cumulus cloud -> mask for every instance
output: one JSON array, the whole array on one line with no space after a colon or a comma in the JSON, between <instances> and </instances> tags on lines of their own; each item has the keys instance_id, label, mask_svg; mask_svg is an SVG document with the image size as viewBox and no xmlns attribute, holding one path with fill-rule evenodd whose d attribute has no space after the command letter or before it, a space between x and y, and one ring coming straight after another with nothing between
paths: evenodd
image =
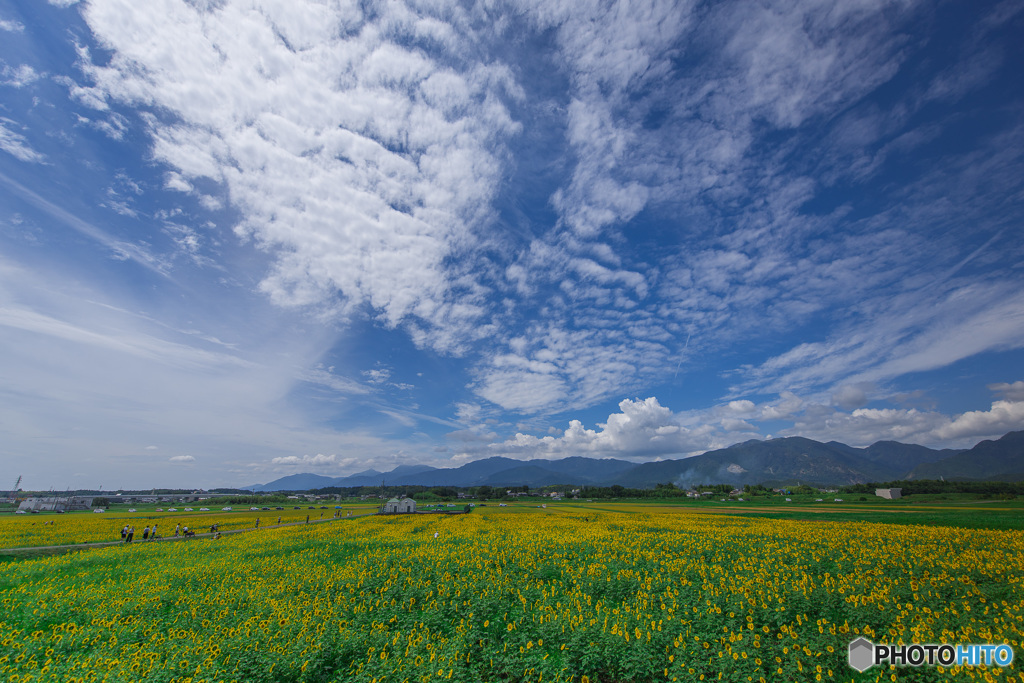
<instances>
[{"instance_id":1,"label":"cumulus cloud","mask_svg":"<svg viewBox=\"0 0 1024 683\"><path fill-rule=\"evenodd\" d=\"M792 392L784 391L779 396L777 400L765 403L760 406L762 420L784 420L791 417L801 410L802 410L805 404L801 398Z\"/></svg>"},{"instance_id":2,"label":"cumulus cloud","mask_svg":"<svg viewBox=\"0 0 1024 683\"><path fill-rule=\"evenodd\" d=\"M196 458L190 455L180 455L178 456L173 456L168 460L171 462L181 463L190 462L195 462Z\"/></svg>"},{"instance_id":3,"label":"cumulus cloud","mask_svg":"<svg viewBox=\"0 0 1024 683\"><path fill-rule=\"evenodd\" d=\"M970 411L957 416L953 421L937 430L936 433L940 438L954 440L969 437L990 437L999 436L1007 432L1024 428L1024 401L1012 401L1005 400L994 402L989 411Z\"/></svg>"},{"instance_id":4,"label":"cumulus cloud","mask_svg":"<svg viewBox=\"0 0 1024 683\"><path fill-rule=\"evenodd\" d=\"M567 429L558 436L548 435L541 437L518 433L512 438L475 451L465 448L456 455L456 460L497 455L522 459L541 458L555 459L573 456L651 459L670 456L681 457L697 454L730 441L721 422L717 424L694 422L692 416L678 415L659 403L658 398L651 397L644 399L625 399L619 403L620 412L609 415L607 422L597 424L598 429L587 429L580 420L571 420Z\"/></svg>"}]
</instances>

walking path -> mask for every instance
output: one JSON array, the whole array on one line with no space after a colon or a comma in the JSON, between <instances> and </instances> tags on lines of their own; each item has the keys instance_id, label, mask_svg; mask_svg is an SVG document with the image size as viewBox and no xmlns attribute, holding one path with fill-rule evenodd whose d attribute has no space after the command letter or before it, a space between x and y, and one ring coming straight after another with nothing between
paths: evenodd
<instances>
[{"instance_id":1,"label":"walking path","mask_svg":"<svg viewBox=\"0 0 1024 683\"><path fill-rule=\"evenodd\" d=\"M212 532L196 533L192 536L171 536L145 540L139 538L132 541L131 545L140 544L144 545L154 542L163 542L184 541L204 538L208 539L212 538L217 534L224 535L235 534L285 527L355 519L376 514L373 512L337 518L317 519L311 519L307 521L287 522L280 524L272 524L262 525L258 528L251 527ZM122 540L74 544L39 546L30 546L10 548L0 548L0 553L11 553L31 551L64 550L68 551L100 548L121 545L129 545Z\"/></svg>"}]
</instances>

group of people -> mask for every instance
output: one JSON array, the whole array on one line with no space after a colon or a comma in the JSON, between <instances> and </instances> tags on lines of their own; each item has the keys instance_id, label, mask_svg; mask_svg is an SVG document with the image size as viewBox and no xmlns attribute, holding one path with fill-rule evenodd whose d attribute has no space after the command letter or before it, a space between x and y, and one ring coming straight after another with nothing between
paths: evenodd
<instances>
[{"instance_id":1,"label":"group of people","mask_svg":"<svg viewBox=\"0 0 1024 683\"><path fill-rule=\"evenodd\" d=\"M134 532L134 527L126 524L121 530L121 538L122 542L129 543L133 542ZM155 540L157 537L157 525L153 523L152 527L146 526L142 533L142 540ZM188 526L183 527L180 523L175 526L174 533L174 537L184 536L187 537L196 535L194 531L190 531ZM216 539L220 536L218 523L210 526L210 532ZM259 529L260 521L258 516L255 521L255 528ZM277 525L281 524L282 519L279 515L277 519ZM339 519L341 512L337 511L334 516ZM308 524L310 518L308 514L306 517L306 524ZM323 519L323 512L319 517Z\"/></svg>"},{"instance_id":2,"label":"group of people","mask_svg":"<svg viewBox=\"0 0 1024 683\"><path fill-rule=\"evenodd\" d=\"M133 526L126 525L121 528L121 541L127 543L132 543L135 531ZM148 525L143 529L142 536L142 540L155 540L157 537L157 526L155 523L151 529Z\"/></svg>"},{"instance_id":3,"label":"group of people","mask_svg":"<svg viewBox=\"0 0 1024 683\"><path fill-rule=\"evenodd\" d=\"M121 528L121 538L122 542L129 543L133 541L135 531L133 526L127 524ZM158 524L153 524L152 527L146 526L142 532L142 540L155 540L158 538L157 531ZM188 526L183 527L180 523L175 526L174 533L174 537L185 536L185 537L194 536L194 531L190 531ZM211 533L217 531L217 525L211 526Z\"/></svg>"}]
</instances>

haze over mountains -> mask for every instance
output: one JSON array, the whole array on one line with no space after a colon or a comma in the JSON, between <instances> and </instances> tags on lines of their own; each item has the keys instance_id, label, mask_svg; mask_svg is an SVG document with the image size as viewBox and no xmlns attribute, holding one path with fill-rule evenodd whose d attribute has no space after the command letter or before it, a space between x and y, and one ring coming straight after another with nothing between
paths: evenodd
<instances>
[{"instance_id":1,"label":"haze over mountains","mask_svg":"<svg viewBox=\"0 0 1024 683\"><path fill-rule=\"evenodd\" d=\"M401 466L385 474L372 469L344 477L331 477L313 474L293 474L265 484L245 487L255 491L305 490L324 487L393 486L518 486L579 485L648 488L668 481L682 487L711 483L786 485L802 483L812 485L841 485L909 479L948 479L1010 481L1024 480L1024 431L1011 432L996 441L982 441L969 450L934 450L920 445L883 441L861 449L833 441L823 443L799 436L762 441L752 440L690 458L636 464L625 460L572 457L559 460L518 460L496 457L475 461L457 468L441 469L422 465Z\"/></svg>"}]
</instances>

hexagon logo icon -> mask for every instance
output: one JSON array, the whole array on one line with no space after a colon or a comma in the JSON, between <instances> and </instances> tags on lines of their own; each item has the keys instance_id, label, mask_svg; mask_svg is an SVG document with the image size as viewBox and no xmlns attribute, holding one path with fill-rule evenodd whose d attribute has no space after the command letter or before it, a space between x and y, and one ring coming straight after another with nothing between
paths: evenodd
<instances>
[{"instance_id":1,"label":"hexagon logo icon","mask_svg":"<svg viewBox=\"0 0 1024 683\"><path fill-rule=\"evenodd\" d=\"M848 660L849 666L861 673L874 665L874 644L862 637L861 637L849 643Z\"/></svg>"}]
</instances>

